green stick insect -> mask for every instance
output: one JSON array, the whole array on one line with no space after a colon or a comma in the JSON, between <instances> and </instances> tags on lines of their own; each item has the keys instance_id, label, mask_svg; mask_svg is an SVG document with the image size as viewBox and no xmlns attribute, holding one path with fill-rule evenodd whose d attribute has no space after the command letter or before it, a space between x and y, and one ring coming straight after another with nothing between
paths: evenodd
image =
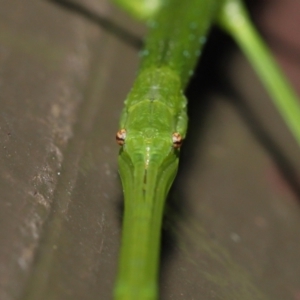
<instances>
[{"instance_id":1,"label":"green stick insect","mask_svg":"<svg viewBox=\"0 0 300 300\"><path fill-rule=\"evenodd\" d=\"M180 147L185 137L187 128L187 115L186 111L187 101L184 95L184 91L206 40L206 36L211 24L216 23L234 38L250 61L260 77L289 128L300 146L300 109L297 97L277 66L270 53L254 28L241 1L237 0L191 0L187 1L177 0L153 1L115 0L119 5L139 18L147 21L149 32L146 38L138 74L133 86L126 100L116 138L121 147L119 155L119 169L125 197L125 206L121 249L118 273L114 293L114 300L151 300L158 299L158 274L162 218L166 198L177 171Z\"/></svg>"}]
</instances>

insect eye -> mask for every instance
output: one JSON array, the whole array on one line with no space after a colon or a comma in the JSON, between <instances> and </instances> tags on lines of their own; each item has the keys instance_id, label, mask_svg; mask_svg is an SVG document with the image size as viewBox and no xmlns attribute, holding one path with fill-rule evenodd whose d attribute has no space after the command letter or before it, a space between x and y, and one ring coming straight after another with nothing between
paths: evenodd
<instances>
[{"instance_id":1,"label":"insect eye","mask_svg":"<svg viewBox=\"0 0 300 300\"><path fill-rule=\"evenodd\" d=\"M174 134L173 132L172 139L173 143L173 147L177 149L180 148L183 142L183 138L182 137L179 133L175 132Z\"/></svg>"},{"instance_id":2,"label":"insect eye","mask_svg":"<svg viewBox=\"0 0 300 300\"><path fill-rule=\"evenodd\" d=\"M122 146L123 144L124 146L126 135L126 131L125 129L121 129L117 132L116 136L116 140L118 144Z\"/></svg>"}]
</instances>

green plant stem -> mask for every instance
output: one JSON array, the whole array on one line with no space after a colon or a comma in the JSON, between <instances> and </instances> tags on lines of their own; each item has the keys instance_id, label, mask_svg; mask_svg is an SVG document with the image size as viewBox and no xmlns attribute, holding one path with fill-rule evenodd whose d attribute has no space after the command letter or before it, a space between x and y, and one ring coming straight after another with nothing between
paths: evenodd
<instances>
[{"instance_id":1,"label":"green plant stem","mask_svg":"<svg viewBox=\"0 0 300 300\"><path fill-rule=\"evenodd\" d=\"M299 99L279 67L268 48L252 24L245 8L239 0L227 0L224 7L221 11L219 22L222 28L231 34L242 49L260 78L264 84L274 103L293 135L300 147L300 104Z\"/></svg>"}]
</instances>

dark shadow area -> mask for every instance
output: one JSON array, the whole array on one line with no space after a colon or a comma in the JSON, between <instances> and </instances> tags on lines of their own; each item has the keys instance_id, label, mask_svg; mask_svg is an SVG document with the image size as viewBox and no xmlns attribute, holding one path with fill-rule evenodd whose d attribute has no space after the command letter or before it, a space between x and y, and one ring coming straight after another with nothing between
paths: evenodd
<instances>
[{"instance_id":1,"label":"dark shadow area","mask_svg":"<svg viewBox=\"0 0 300 300\"><path fill-rule=\"evenodd\" d=\"M257 117L250 107L240 94L235 90L231 87L231 83L225 79L223 82L223 87L224 93L228 96L227 100L231 102L237 110L258 142L267 152L278 168L283 176L289 184L291 188L295 193L300 201L300 188L299 181L297 177L296 172L293 166L290 162L288 158L282 151L275 141L275 140L270 137L266 129L262 125Z\"/></svg>"},{"instance_id":2,"label":"dark shadow area","mask_svg":"<svg viewBox=\"0 0 300 300\"><path fill-rule=\"evenodd\" d=\"M259 15L259 10L264 6L271 4L272 0L264 1L252 0L245 1L251 17L255 23L259 31L268 44L279 54L283 56L292 62L299 65L300 63L300 51L299 46L296 42L292 43L290 39L285 39L281 36L272 32L268 31L261 23L256 16Z\"/></svg>"},{"instance_id":3,"label":"dark shadow area","mask_svg":"<svg viewBox=\"0 0 300 300\"><path fill-rule=\"evenodd\" d=\"M227 77L226 65L229 57L237 47L233 40L227 35L217 28L213 28L195 72L186 92L189 102L188 106L189 122L187 137L182 148L180 156L180 164L178 174L172 187L166 205L166 211L164 222L162 244L162 269L168 264L168 259L177 242L174 234L178 220L189 217L189 207L186 206L184 193L180 187L180 177L187 173L193 164L194 159L202 150L194 147L201 138L204 129L203 124L207 114L210 111L212 104L208 95L214 93L223 95L234 107L238 113L246 123L256 140L263 148L274 162L278 169L300 201L300 187L295 168L273 138L268 133L248 104L243 95L239 94L236 89L233 82ZM257 9L258 1L246 1L251 3L250 9L252 13ZM286 45L281 48L285 56L290 56L291 52ZM298 52L291 48L295 59L299 58Z\"/></svg>"},{"instance_id":4,"label":"dark shadow area","mask_svg":"<svg viewBox=\"0 0 300 300\"><path fill-rule=\"evenodd\" d=\"M235 108L246 123L251 132L259 144L263 147L275 164L282 175L288 183L300 202L300 189L299 180L295 169L292 164L288 158L280 148L276 142L268 133L268 132L261 123L258 118L249 105L243 95L240 94L236 89L233 82L228 79L228 77L222 77L218 76L216 79L216 83L222 92L226 96L226 100L230 102ZM221 70L215 73L219 75L226 72L225 70ZM284 53L285 56L289 56L289 53L285 52ZM220 62L221 67L225 62Z\"/></svg>"},{"instance_id":5,"label":"dark shadow area","mask_svg":"<svg viewBox=\"0 0 300 300\"><path fill-rule=\"evenodd\" d=\"M110 33L114 35L120 40L124 42L137 49L139 49L142 47L143 43L141 39L117 24L116 24L109 19L98 14L89 9L83 5L78 3L74 3L73 1L63 0L46 0L53 3L54 3L71 12L78 14L92 22L99 25Z\"/></svg>"},{"instance_id":6,"label":"dark shadow area","mask_svg":"<svg viewBox=\"0 0 300 300\"><path fill-rule=\"evenodd\" d=\"M220 82L216 81L218 71L220 73L220 61L222 57L226 57L231 50L232 44L230 40L221 31L214 27L211 31L209 35L208 41L204 48L200 61L198 63L193 76L190 81L186 91L186 95L188 99L188 110L189 122L187 135L182 147L180 155L180 160L178 174L170 191L166 204L166 209L163 228L162 249L162 255L163 267L167 262L171 252L174 250L177 242L174 233L177 227L176 224L180 220L188 217L190 208L186 206L185 197L183 190L180 186L181 177L188 173L188 171L193 164L195 158L201 150L195 146L199 140L201 141L203 133L205 120L213 104L209 96L212 93L220 93Z\"/></svg>"},{"instance_id":7,"label":"dark shadow area","mask_svg":"<svg viewBox=\"0 0 300 300\"><path fill-rule=\"evenodd\" d=\"M265 37L269 45L271 45L274 50L279 54L287 58L291 63L295 64L300 65L300 51L299 47L295 44L294 44L287 40L282 39L281 37L268 32L262 32L262 33Z\"/></svg>"}]
</instances>

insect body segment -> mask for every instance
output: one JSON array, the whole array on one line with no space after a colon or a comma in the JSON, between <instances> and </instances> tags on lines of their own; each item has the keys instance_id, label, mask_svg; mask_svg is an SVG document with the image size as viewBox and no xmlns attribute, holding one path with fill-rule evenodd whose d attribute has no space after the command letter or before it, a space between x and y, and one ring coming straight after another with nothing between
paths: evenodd
<instances>
[{"instance_id":1,"label":"insect body segment","mask_svg":"<svg viewBox=\"0 0 300 300\"><path fill-rule=\"evenodd\" d=\"M146 78L140 83L139 78L128 96L121 120L120 129L117 134L117 140L120 145L119 166L122 183L125 194L125 215L123 223L123 234L119 273L115 293L115 300L130 299L134 300L157 299L157 268L159 256L160 231L164 205L164 201L177 171L178 163L178 151L183 139L187 125L186 100L182 93L181 82L172 70L163 67L155 69L151 68L140 73L139 77Z\"/></svg>"},{"instance_id":2,"label":"insect body segment","mask_svg":"<svg viewBox=\"0 0 300 300\"><path fill-rule=\"evenodd\" d=\"M136 82L127 98L120 124L121 130L119 130L116 136L117 141L120 145L124 145L124 151L128 153L131 157L135 154L140 153L148 162L152 160L150 153L164 153L167 157L172 149L180 147L186 131L187 123L186 100L183 94L180 79L173 71L165 67L159 68L151 68L140 73Z\"/></svg>"},{"instance_id":3,"label":"insect body segment","mask_svg":"<svg viewBox=\"0 0 300 300\"><path fill-rule=\"evenodd\" d=\"M210 23L215 16L221 0L191 0L187 1L177 0L167 0L161 8L156 17L149 23L150 31L145 43L145 48L137 78L125 102L125 106L122 113L120 125L121 130L117 133L117 142L121 145L119 157L119 169L125 197L125 206L120 261L115 291L115 300L156 300L158 296L157 282L161 227L164 205L169 190L177 172L179 149L185 136L187 128L187 122L186 99L183 93L192 70L195 66L203 43L203 38L206 34ZM202 38L189 38L193 36Z\"/></svg>"},{"instance_id":4,"label":"insect body segment","mask_svg":"<svg viewBox=\"0 0 300 300\"><path fill-rule=\"evenodd\" d=\"M278 71L265 48L246 17L240 0L164 0L154 17L148 21L149 30L144 49L141 53L141 63L136 81L126 100L120 123L120 129L116 136L117 142L121 145L119 157L119 169L125 197L125 204L120 262L113 300L158 300L158 268L161 227L164 205L168 192L177 172L179 149L185 136L187 127L186 101L183 92L192 73L206 39L207 31L211 23L216 21L236 39L261 75L272 94L277 97L278 106L283 111L283 115L291 119L290 125L300 144L299 107L297 99ZM122 3L135 2L139 6L147 0L115 0Z\"/></svg>"}]
</instances>

